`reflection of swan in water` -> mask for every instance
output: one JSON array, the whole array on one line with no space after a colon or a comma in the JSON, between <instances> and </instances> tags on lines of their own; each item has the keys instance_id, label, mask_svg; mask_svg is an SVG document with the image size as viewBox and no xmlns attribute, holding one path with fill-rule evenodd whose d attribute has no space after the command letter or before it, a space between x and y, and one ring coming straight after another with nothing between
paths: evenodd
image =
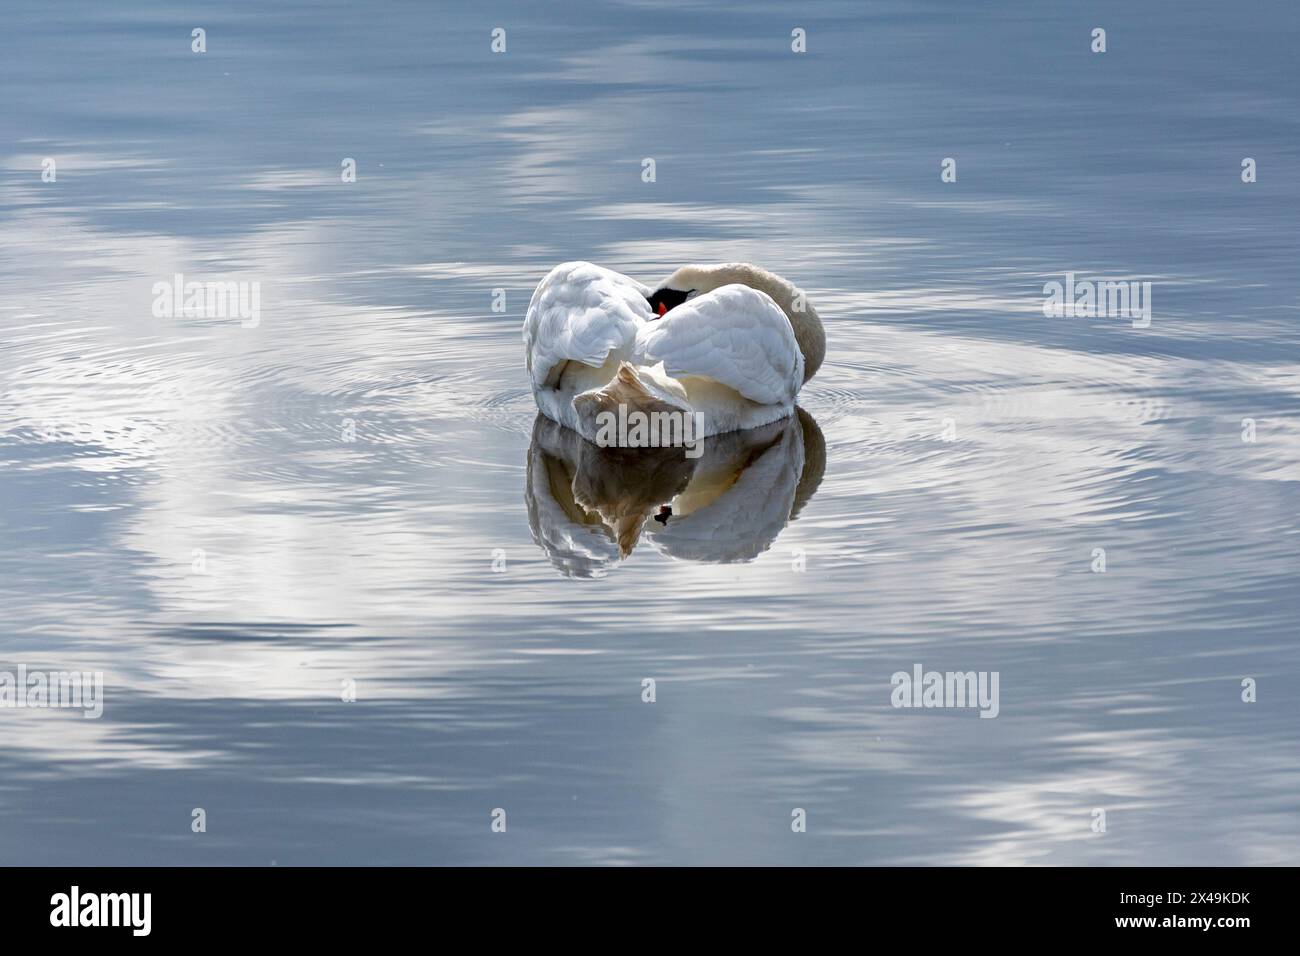
<instances>
[{"instance_id":1,"label":"reflection of swan in water","mask_svg":"<svg viewBox=\"0 0 1300 956\"><path fill-rule=\"evenodd\" d=\"M654 548L674 558L712 562L749 561L769 548L785 525L798 515L821 481L826 461L825 441L814 419L801 408L795 414L763 427L706 438L700 458L687 458L682 447L633 449L599 446L540 414L535 421L528 461L525 495L532 535L558 569L571 576L597 577L629 555L643 534Z\"/></svg>"}]
</instances>

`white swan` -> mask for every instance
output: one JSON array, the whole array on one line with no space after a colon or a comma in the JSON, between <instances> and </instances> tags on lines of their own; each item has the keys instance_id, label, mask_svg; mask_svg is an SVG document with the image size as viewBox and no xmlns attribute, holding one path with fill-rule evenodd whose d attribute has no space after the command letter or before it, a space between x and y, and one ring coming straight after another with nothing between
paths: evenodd
<instances>
[{"instance_id":1,"label":"white swan","mask_svg":"<svg viewBox=\"0 0 1300 956\"><path fill-rule=\"evenodd\" d=\"M559 264L539 284L531 299L522 331L535 402L546 416L595 441L600 412L618 413L619 406L644 412L672 411L702 415L703 437L767 424L791 414L799 388L818 370L824 358L825 338L820 318L799 289L780 277L747 263L680 267L654 291L627 276L581 261Z\"/></svg>"}]
</instances>

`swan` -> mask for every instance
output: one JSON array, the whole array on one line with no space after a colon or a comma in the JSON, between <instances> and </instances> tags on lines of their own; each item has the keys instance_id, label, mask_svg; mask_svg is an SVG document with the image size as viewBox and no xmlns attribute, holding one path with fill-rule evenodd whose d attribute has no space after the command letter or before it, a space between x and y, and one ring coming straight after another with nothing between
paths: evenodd
<instances>
[{"instance_id":1,"label":"swan","mask_svg":"<svg viewBox=\"0 0 1300 956\"><path fill-rule=\"evenodd\" d=\"M793 414L798 389L816 373L825 356L825 335L819 316L801 291L784 278L750 264L689 265L678 269L653 290L629 277L588 262L576 261L557 265L539 284L530 301L523 327L526 361L535 400L542 414L596 442L603 413L625 411L682 413L703 430L695 438L762 426Z\"/></svg>"}]
</instances>

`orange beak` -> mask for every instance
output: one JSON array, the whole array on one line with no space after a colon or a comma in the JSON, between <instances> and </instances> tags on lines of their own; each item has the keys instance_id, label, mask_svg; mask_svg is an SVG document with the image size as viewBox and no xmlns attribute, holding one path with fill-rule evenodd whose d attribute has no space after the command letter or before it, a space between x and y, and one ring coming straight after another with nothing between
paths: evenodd
<instances>
[{"instance_id":1,"label":"orange beak","mask_svg":"<svg viewBox=\"0 0 1300 956\"><path fill-rule=\"evenodd\" d=\"M661 301L658 306L658 314L661 318L668 310L666 303Z\"/></svg>"}]
</instances>

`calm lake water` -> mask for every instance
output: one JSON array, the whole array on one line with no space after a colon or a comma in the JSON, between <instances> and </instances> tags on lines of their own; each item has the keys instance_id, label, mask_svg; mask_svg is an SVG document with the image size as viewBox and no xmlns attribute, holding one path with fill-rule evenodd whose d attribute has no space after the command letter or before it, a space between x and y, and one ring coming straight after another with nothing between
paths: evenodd
<instances>
[{"instance_id":1,"label":"calm lake water","mask_svg":"<svg viewBox=\"0 0 1300 956\"><path fill-rule=\"evenodd\" d=\"M1292 1L1070 4L905 2L720 3L186 4L131 1L6 7L0 64L0 669L103 671L102 718L64 709L0 709L0 864L310 864L319 863L1280 864L1300 852L1300 597L1300 176L1300 14ZM757 435L712 442L695 475L708 494L665 524L636 517L676 493L679 459L629 465L535 419L519 332L532 287L556 262L588 258L652 284L686 261L752 260L801 284L826 321L830 354L793 419ZM1043 316L1044 284L1067 274L1151 281L1151 320ZM891 675L922 668L999 674L998 714L891 706ZM259 283L258 321L155 315L155 283L196 280ZM1107 29L1107 52L1090 52L1092 28Z\"/></svg>"}]
</instances>

